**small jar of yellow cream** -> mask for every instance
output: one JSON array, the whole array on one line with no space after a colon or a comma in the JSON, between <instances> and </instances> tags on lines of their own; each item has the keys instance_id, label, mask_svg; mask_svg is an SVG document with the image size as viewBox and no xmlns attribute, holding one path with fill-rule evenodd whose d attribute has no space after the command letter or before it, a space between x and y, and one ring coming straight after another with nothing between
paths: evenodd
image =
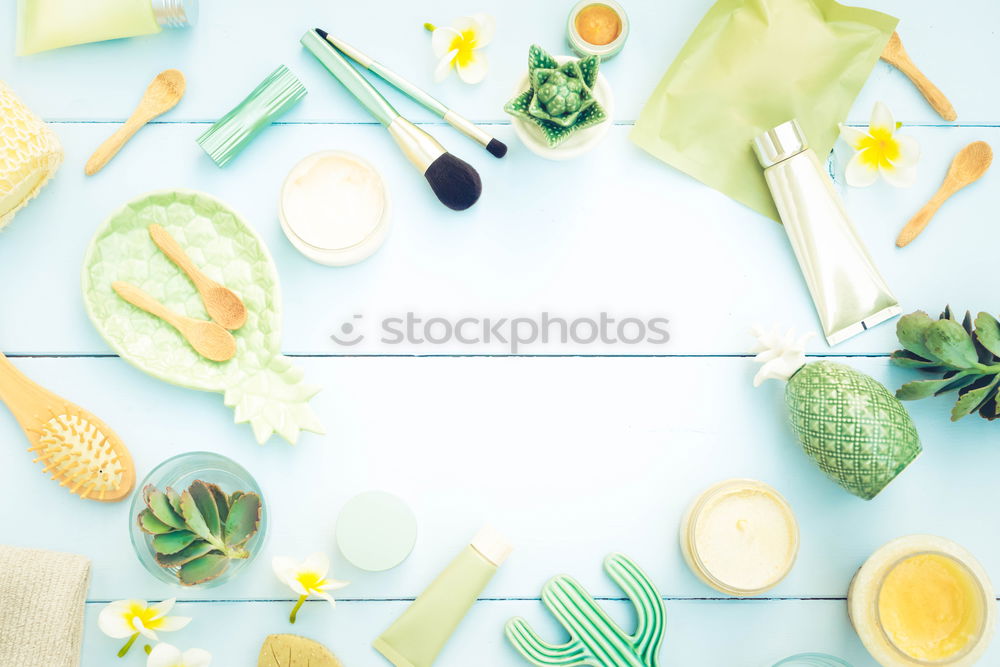
<instances>
[{"instance_id":1,"label":"small jar of yellow cream","mask_svg":"<svg viewBox=\"0 0 1000 667\"><path fill-rule=\"evenodd\" d=\"M567 29L570 46L580 56L597 55L603 60L613 57L623 48L629 32L629 20L623 8L613 0L581 0L571 11L568 20Z\"/></svg>"},{"instance_id":2,"label":"small jar of yellow cream","mask_svg":"<svg viewBox=\"0 0 1000 667\"><path fill-rule=\"evenodd\" d=\"M775 489L761 482L747 479L735 479L722 482L710 488L695 500L682 521L680 536L681 549L687 564L704 583L725 594L742 597L758 595L777 585L790 571L798 554L799 534L797 522L789 504Z\"/></svg>"},{"instance_id":3,"label":"small jar of yellow cream","mask_svg":"<svg viewBox=\"0 0 1000 667\"><path fill-rule=\"evenodd\" d=\"M849 590L848 605L852 623L862 642L877 662L885 667L914 667L935 666L962 667L976 663L989 645L995 621L995 595L987 574L975 558L962 547L947 539L926 535L914 535L893 540L874 553L856 574Z\"/></svg>"}]
</instances>

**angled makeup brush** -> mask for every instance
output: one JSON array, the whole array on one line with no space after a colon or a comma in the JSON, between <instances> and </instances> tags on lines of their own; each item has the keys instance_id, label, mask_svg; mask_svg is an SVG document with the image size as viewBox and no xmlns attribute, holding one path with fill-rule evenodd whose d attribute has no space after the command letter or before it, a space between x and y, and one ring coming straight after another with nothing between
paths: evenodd
<instances>
[{"instance_id":1,"label":"angled makeup brush","mask_svg":"<svg viewBox=\"0 0 1000 667\"><path fill-rule=\"evenodd\" d=\"M505 157L508 147L416 85L350 45L330 35L324 30L317 28L316 32L324 39L349 58L376 75L446 121L457 130L483 146L493 155L498 158Z\"/></svg>"},{"instance_id":2,"label":"angled makeup brush","mask_svg":"<svg viewBox=\"0 0 1000 667\"><path fill-rule=\"evenodd\" d=\"M423 175L440 201L452 210L465 210L475 204L481 194L482 186L480 176L472 166L452 155L430 135L401 116L381 94L328 42L314 30L309 30L300 40L303 46L313 54L324 66L387 130L408 159Z\"/></svg>"}]
</instances>

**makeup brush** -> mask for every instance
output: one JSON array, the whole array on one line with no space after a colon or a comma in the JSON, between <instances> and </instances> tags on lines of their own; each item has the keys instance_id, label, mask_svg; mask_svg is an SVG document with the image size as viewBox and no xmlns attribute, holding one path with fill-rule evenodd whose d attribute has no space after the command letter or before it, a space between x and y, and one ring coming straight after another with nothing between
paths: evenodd
<instances>
[{"instance_id":1,"label":"makeup brush","mask_svg":"<svg viewBox=\"0 0 1000 667\"><path fill-rule=\"evenodd\" d=\"M376 75L443 119L457 130L483 146L493 155L499 159L507 154L507 146L444 104L416 85L350 45L329 35L326 31L317 28L316 32L338 50L349 58Z\"/></svg>"},{"instance_id":2,"label":"makeup brush","mask_svg":"<svg viewBox=\"0 0 1000 667\"><path fill-rule=\"evenodd\" d=\"M408 159L423 175L440 201L452 210L466 210L479 199L482 189L480 176L473 167L451 154L429 134L401 116L381 94L328 42L315 31L310 29L300 40L302 45L314 55L335 78L384 126Z\"/></svg>"}]
</instances>

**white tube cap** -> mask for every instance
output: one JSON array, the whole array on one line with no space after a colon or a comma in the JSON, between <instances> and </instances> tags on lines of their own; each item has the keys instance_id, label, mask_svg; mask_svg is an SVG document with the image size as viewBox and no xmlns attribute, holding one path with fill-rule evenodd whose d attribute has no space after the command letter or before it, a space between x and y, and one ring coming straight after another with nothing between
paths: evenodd
<instances>
[{"instance_id":1,"label":"white tube cap","mask_svg":"<svg viewBox=\"0 0 1000 667\"><path fill-rule=\"evenodd\" d=\"M472 547L491 563L498 567L507 559L513 550L513 546L497 531L491 526L487 525L482 528L473 539L471 543Z\"/></svg>"}]
</instances>

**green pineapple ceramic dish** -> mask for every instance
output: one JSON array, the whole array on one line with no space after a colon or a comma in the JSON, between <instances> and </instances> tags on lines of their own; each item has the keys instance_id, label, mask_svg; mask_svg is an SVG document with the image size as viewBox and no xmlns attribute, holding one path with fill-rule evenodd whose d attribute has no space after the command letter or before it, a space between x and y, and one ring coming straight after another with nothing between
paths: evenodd
<instances>
[{"instance_id":1,"label":"green pineapple ceramic dish","mask_svg":"<svg viewBox=\"0 0 1000 667\"><path fill-rule=\"evenodd\" d=\"M531 151L544 158L558 160L574 158L595 147L604 137L610 128L614 107L613 94L605 77L599 73L600 58L594 55L579 59L566 56L553 57L538 46L534 45L529 49L528 72L518 85L514 96L503 109L513 117L513 126L516 134Z\"/></svg>"},{"instance_id":2,"label":"green pineapple ceramic dish","mask_svg":"<svg viewBox=\"0 0 1000 667\"><path fill-rule=\"evenodd\" d=\"M785 399L792 427L804 451L826 475L851 493L866 500L874 498L923 451L915 426L904 406L887 388L869 376L845 365L828 361L806 363L804 351L806 341L812 334L797 338L791 330L785 335L754 329L759 342L756 360L763 364L753 381L757 387L766 379L787 380Z\"/></svg>"},{"instance_id":3,"label":"green pineapple ceramic dish","mask_svg":"<svg viewBox=\"0 0 1000 667\"><path fill-rule=\"evenodd\" d=\"M156 191L129 202L100 225L85 255L82 278L85 307L98 332L123 359L159 379L188 388L224 394L224 403L234 409L236 423L250 423L258 443L265 443L274 432L294 444L302 430L323 433L323 429L308 403L320 388L303 382L303 372L280 354L281 304L277 273L272 258L258 236L239 215L214 197L195 191ZM183 272L158 249L149 236L148 227L156 222L175 238L204 273L235 292L247 307L247 322L233 333L237 344L236 357L221 363L207 360L196 353L172 326L122 300L112 289L112 282L123 281L136 286L178 314L202 320L209 319L198 293Z\"/></svg>"}]
</instances>

